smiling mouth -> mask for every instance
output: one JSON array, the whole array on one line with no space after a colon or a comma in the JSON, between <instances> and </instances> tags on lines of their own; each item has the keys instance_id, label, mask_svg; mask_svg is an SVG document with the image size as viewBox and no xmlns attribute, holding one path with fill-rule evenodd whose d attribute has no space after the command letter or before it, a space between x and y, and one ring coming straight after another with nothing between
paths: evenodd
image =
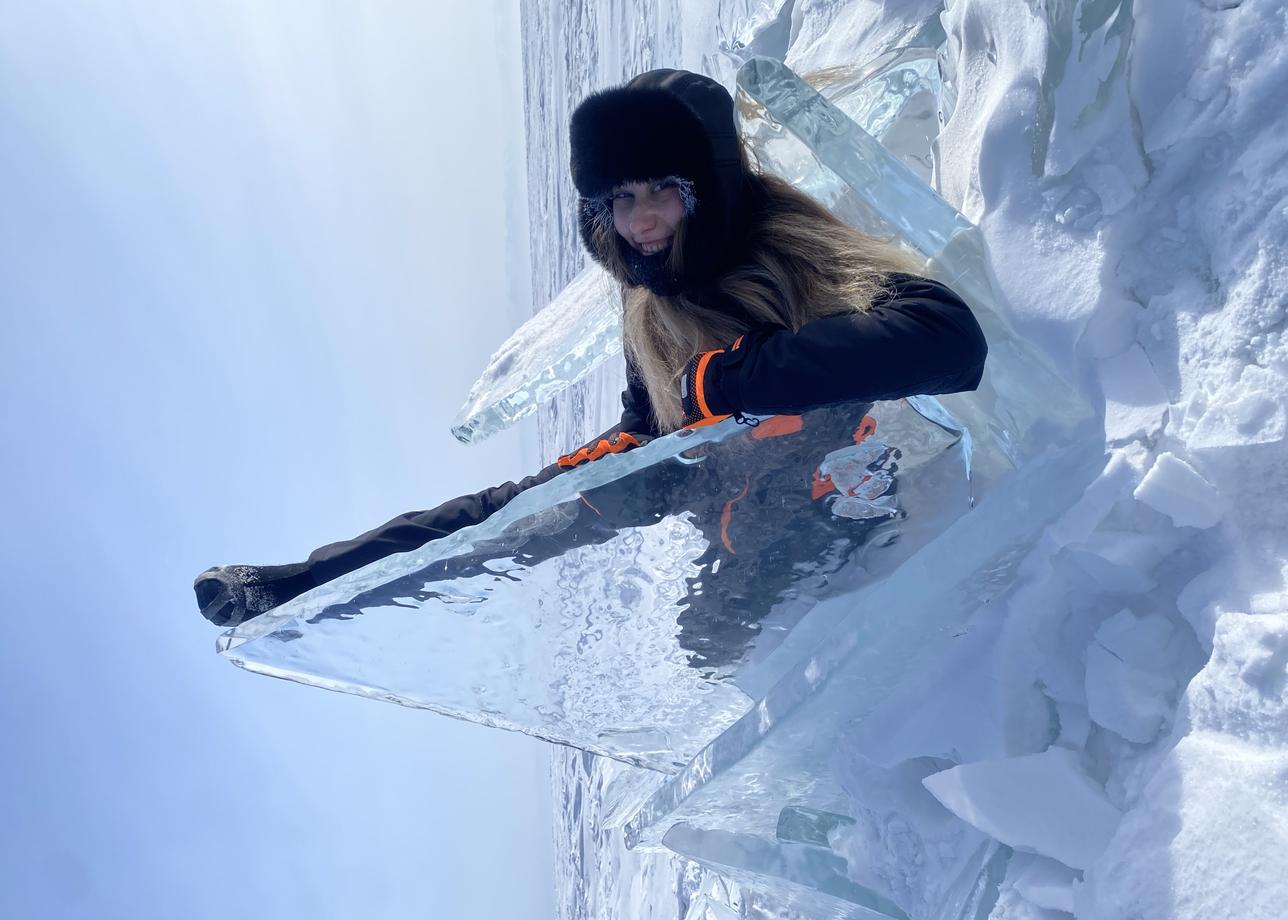
<instances>
[{"instance_id":1,"label":"smiling mouth","mask_svg":"<svg viewBox=\"0 0 1288 920\"><path fill-rule=\"evenodd\" d=\"M672 238L669 237L660 241L639 244L640 250L646 255L651 255L660 252L669 246Z\"/></svg>"}]
</instances>

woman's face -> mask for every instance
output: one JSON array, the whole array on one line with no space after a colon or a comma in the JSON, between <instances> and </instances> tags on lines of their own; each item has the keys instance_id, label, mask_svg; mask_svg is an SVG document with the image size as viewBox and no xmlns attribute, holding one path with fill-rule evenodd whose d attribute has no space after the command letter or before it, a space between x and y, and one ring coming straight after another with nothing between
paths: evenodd
<instances>
[{"instance_id":1,"label":"woman's face","mask_svg":"<svg viewBox=\"0 0 1288 920\"><path fill-rule=\"evenodd\" d=\"M684 204L677 179L669 179L625 183L615 188L611 194L612 209L614 228L632 247L643 254L650 255L666 249L686 215Z\"/></svg>"}]
</instances>

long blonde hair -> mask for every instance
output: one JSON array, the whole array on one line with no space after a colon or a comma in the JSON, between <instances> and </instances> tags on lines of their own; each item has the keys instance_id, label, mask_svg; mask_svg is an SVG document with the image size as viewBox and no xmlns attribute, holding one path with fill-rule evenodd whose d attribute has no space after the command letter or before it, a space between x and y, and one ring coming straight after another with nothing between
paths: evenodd
<instances>
[{"instance_id":1,"label":"long blonde hair","mask_svg":"<svg viewBox=\"0 0 1288 920\"><path fill-rule=\"evenodd\" d=\"M772 322L796 330L809 321L832 315L866 311L887 285L890 272L916 272L917 262L892 244L854 230L813 199L777 176L747 168L749 199L762 203L749 216L747 253L713 285L723 295L724 309L716 309L683 295L661 296L642 286L623 286L625 354L639 371L650 398L657 428L664 433L683 427L684 419L678 393L678 377L695 354L725 347L753 326ZM610 222L601 222L592 232L592 242L606 267L618 278L630 277ZM670 264L679 271L685 224L680 224L672 241Z\"/></svg>"}]
</instances>

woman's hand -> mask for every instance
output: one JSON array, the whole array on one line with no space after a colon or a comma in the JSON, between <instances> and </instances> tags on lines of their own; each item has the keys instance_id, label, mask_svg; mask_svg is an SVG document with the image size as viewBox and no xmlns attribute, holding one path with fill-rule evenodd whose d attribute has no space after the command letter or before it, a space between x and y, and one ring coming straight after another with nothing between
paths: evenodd
<instances>
[{"instance_id":1,"label":"woman's hand","mask_svg":"<svg viewBox=\"0 0 1288 920\"><path fill-rule=\"evenodd\" d=\"M715 380L726 352L724 349L696 354L687 364L680 379L680 395L686 428L700 424L709 424L727 417L730 413L724 410L724 398Z\"/></svg>"},{"instance_id":2,"label":"woman's hand","mask_svg":"<svg viewBox=\"0 0 1288 920\"><path fill-rule=\"evenodd\" d=\"M680 379L680 393L686 428L715 423L731 415L740 416L743 408L735 404L722 384L727 374L732 374L739 365L758 350L766 339L787 329L777 325L763 325L752 329L737 338L728 348L700 353L688 362Z\"/></svg>"},{"instance_id":3,"label":"woman's hand","mask_svg":"<svg viewBox=\"0 0 1288 920\"><path fill-rule=\"evenodd\" d=\"M608 454L620 453L642 446L653 439L650 435L643 433L634 433L623 431L611 430L573 452L559 457L555 463L562 469L571 469L587 462L593 462Z\"/></svg>"}]
</instances>

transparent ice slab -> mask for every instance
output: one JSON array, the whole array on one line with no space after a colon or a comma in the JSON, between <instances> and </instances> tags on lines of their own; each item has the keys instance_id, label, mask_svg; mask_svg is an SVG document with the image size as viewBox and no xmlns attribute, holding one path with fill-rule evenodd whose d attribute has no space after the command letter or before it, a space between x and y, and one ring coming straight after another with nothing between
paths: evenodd
<instances>
[{"instance_id":1,"label":"transparent ice slab","mask_svg":"<svg viewBox=\"0 0 1288 920\"><path fill-rule=\"evenodd\" d=\"M754 428L728 423L662 438L632 452L607 457L526 491L486 522L338 579L224 635L220 650L235 663L254 671L411 705L530 734L664 772L675 772L755 705L753 692L782 668L773 652L822 598L886 576L970 509L974 491L992 488L987 480L970 481L963 432L932 399L821 408L798 419L770 418Z\"/></svg>"},{"instance_id":2,"label":"transparent ice slab","mask_svg":"<svg viewBox=\"0 0 1288 920\"><path fill-rule=\"evenodd\" d=\"M478 442L537 410L538 406L591 373L604 359L621 352L621 292L604 272L592 263L554 300L511 335L490 360L454 420L452 432L462 442ZM820 83L826 96L889 149L890 154L927 182L932 170L931 143L938 129L936 106L941 83L933 49L913 48L893 51L864 66L833 71ZM762 150L758 134L751 139L766 168L781 174L795 167L778 161L773 150ZM753 17L748 28L758 28L781 13L782 3L768 3Z\"/></svg>"}]
</instances>

